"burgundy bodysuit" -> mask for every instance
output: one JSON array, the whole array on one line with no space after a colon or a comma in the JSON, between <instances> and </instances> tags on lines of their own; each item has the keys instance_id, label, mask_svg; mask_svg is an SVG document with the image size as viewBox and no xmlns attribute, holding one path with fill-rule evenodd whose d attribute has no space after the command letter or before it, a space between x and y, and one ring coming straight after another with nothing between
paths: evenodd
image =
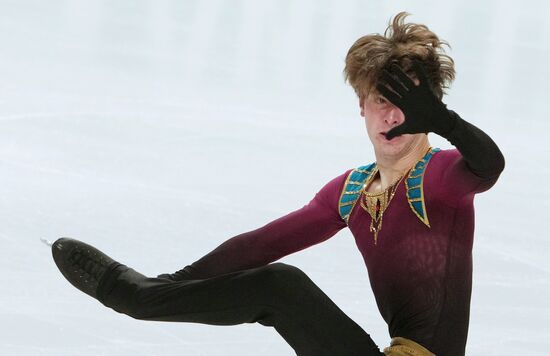
<instances>
[{"instance_id":1,"label":"burgundy bodysuit","mask_svg":"<svg viewBox=\"0 0 550 356\"><path fill-rule=\"evenodd\" d=\"M458 149L436 151L426 167L423 183L425 205L430 227L419 220L407 202L404 180L398 185L394 196L383 215L383 225L374 244L374 234L369 231L371 217L359 204L355 205L348 222L368 271L371 286L382 316L387 323L391 337L401 336L416 341L437 355L453 356L464 355L468 329L472 279L472 249L474 233L474 195L487 190L494 185L504 167L504 158L492 140L475 126L460 119L460 124L448 138ZM182 270L190 278L207 278L224 273L261 266L308 247L325 241L347 226L338 211L338 203L349 170L327 183L307 205L260 228L229 239L207 255Z\"/></svg>"}]
</instances>

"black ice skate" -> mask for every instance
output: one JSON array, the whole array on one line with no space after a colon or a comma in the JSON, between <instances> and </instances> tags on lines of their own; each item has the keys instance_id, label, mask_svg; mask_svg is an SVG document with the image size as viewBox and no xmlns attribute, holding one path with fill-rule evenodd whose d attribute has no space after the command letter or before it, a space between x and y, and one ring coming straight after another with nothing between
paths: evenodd
<instances>
[{"instance_id":1,"label":"black ice skate","mask_svg":"<svg viewBox=\"0 0 550 356\"><path fill-rule=\"evenodd\" d=\"M98 299L98 288L106 272L113 269L121 264L115 261L111 258L95 248L87 244L77 240L68 238L60 238L53 243L52 248L52 255L57 266L65 278L74 286L78 289L94 298Z\"/></svg>"}]
</instances>

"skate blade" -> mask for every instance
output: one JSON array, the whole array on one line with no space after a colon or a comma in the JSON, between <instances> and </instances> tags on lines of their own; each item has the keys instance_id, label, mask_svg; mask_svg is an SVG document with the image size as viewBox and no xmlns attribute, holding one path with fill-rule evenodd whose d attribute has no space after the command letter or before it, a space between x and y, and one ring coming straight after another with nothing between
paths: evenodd
<instances>
[{"instance_id":1,"label":"skate blade","mask_svg":"<svg viewBox=\"0 0 550 356\"><path fill-rule=\"evenodd\" d=\"M53 245L53 242L50 241L44 238L40 238L41 241L45 244L50 247Z\"/></svg>"}]
</instances>

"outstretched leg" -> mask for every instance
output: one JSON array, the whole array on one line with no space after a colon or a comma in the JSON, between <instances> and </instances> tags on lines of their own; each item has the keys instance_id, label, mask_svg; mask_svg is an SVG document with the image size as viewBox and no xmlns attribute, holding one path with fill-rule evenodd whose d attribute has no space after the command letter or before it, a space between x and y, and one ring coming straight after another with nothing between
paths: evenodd
<instances>
[{"instance_id":1,"label":"outstretched leg","mask_svg":"<svg viewBox=\"0 0 550 356\"><path fill-rule=\"evenodd\" d=\"M94 248L81 242L70 239L59 239L52 247L56 262L64 276L76 287L117 311L138 319L146 320L190 322L217 325L232 325L257 322L265 326L272 326L300 356L345 355L383 355L368 334L336 306L324 292L304 273L296 267L281 263L274 263L262 267L235 272L203 280L190 280L175 282L163 279L149 278L124 265L118 263Z\"/></svg>"}]
</instances>

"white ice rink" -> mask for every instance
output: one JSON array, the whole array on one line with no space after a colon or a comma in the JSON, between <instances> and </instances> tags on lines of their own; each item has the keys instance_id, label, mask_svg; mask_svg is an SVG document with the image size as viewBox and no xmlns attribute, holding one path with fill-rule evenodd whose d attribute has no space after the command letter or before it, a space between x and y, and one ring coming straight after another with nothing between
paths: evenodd
<instances>
[{"instance_id":1,"label":"white ice rink","mask_svg":"<svg viewBox=\"0 0 550 356\"><path fill-rule=\"evenodd\" d=\"M255 228L306 204L325 183L346 170L375 160L353 90L342 81L343 60L351 44L361 35L383 31L390 17L403 9L413 14L408 21L424 23L453 46L449 52L456 62L457 77L445 101L449 107L490 135L505 154L506 167L495 187L475 198L474 278L467 355L520 355L541 356L550 354L550 235L544 225L550 221L550 136L550 73L549 6L547 1L384 1L380 0L238 1L44 1L0 0L0 355L202 355L275 356L295 354L274 329L255 324L230 327L138 321L112 311L72 287L59 272L41 238L73 237L93 244L113 257L148 275L174 271L194 261L234 235ZM348 230L344 230L328 241L280 260L300 267L383 348L389 344L388 330L376 307L363 261ZM432 147L451 148L447 140L430 133Z\"/></svg>"}]
</instances>

